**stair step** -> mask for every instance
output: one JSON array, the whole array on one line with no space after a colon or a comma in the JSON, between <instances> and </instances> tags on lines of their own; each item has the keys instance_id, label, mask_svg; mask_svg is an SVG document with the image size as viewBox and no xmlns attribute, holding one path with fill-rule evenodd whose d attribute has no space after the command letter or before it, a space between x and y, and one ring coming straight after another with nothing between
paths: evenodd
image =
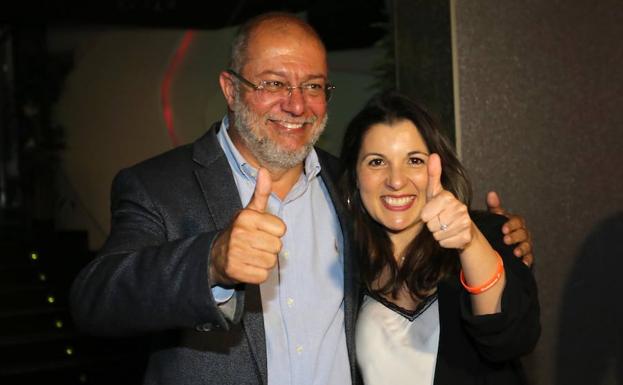
<instances>
[{"instance_id":1,"label":"stair step","mask_svg":"<svg viewBox=\"0 0 623 385\"><path fill-rule=\"evenodd\" d=\"M66 311L66 307L56 305L45 304L47 305L36 306L20 309L4 309L4 306L0 311L0 323L4 319L15 317L41 315L62 312Z\"/></svg>"},{"instance_id":2,"label":"stair step","mask_svg":"<svg viewBox=\"0 0 623 385\"><path fill-rule=\"evenodd\" d=\"M9 335L0 337L0 353L9 349L22 346L52 343L59 341L65 341L77 338L77 334L73 331L61 330L51 330L47 332L34 333L19 335Z\"/></svg>"},{"instance_id":3,"label":"stair step","mask_svg":"<svg viewBox=\"0 0 623 385\"><path fill-rule=\"evenodd\" d=\"M67 309L63 308L51 309L46 309L42 312L31 312L24 314L17 314L13 316L7 316L0 318L0 338L7 336L18 336L36 333L41 333L65 330L74 330L74 325Z\"/></svg>"},{"instance_id":4,"label":"stair step","mask_svg":"<svg viewBox=\"0 0 623 385\"><path fill-rule=\"evenodd\" d=\"M86 384L99 385L141 385L145 362L144 358L139 356L120 355L106 359L98 358L71 358L43 363L36 365L29 364L25 365L16 365L7 369L0 368L0 382L4 385L50 385L54 384L71 385L82 385Z\"/></svg>"},{"instance_id":5,"label":"stair step","mask_svg":"<svg viewBox=\"0 0 623 385\"><path fill-rule=\"evenodd\" d=\"M39 365L51 361L61 361L69 358L80 357L100 358L104 360L121 355L142 356L146 345L142 339L98 339L91 337L80 336L72 332L60 333L26 337L7 340L5 344L0 344L0 373L16 365L26 364Z\"/></svg>"},{"instance_id":6,"label":"stair step","mask_svg":"<svg viewBox=\"0 0 623 385\"><path fill-rule=\"evenodd\" d=\"M53 287L48 287L40 285L24 286L0 291L0 302L2 305L3 311L7 311L32 308L40 307L46 305L66 306L68 300L67 295L66 288L60 289Z\"/></svg>"},{"instance_id":7,"label":"stair step","mask_svg":"<svg viewBox=\"0 0 623 385\"><path fill-rule=\"evenodd\" d=\"M74 355L76 351L76 339L69 335L60 335L56 338L50 337L45 340L39 341L28 341L16 339L12 341L7 341L6 344L0 342L0 367L4 368L23 363L40 364L52 360L60 360Z\"/></svg>"},{"instance_id":8,"label":"stair step","mask_svg":"<svg viewBox=\"0 0 623 385\"><path fill-rule=\"evenodd\" d=\"M46 283L55 283L59 281L56 274L49 274L48 269L38 266L16 266L12 267L0 267L0 288L9 287L23 284Z\"/></svg>"}]
</instances>

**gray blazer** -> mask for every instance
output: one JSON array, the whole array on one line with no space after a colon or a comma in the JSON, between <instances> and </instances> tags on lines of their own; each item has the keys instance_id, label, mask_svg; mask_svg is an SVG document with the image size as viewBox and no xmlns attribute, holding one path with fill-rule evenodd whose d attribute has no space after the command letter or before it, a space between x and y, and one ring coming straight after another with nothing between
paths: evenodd
<instances>
[{"instance_id":1,"label":"gray blazer","mask_svg":"<svg viewBox=\"0 0 623 385\"><path fill-rule=\"evenodd\" d=\"M214 239L242 207L230 167L216 137L220 123L215 123L205 135L192 144L182 146L123 170L114 179L111 195L112 223L109 237L95 259L79 273L71 289L71 307L76 324L83 331L98 335L119 336L135 334L149 334L152 342L144 384L267 384L266 347L259 285L240 285L236 288L237 306L233 321L225 318L212 298L208 276L209 250ZM354 328L358 294L356 267L350 243L350 232L346 212L338 196L335 183L341 171L337 158L316 148L322 168L320 174L332 198L344 236L345 330L353 383L357 377L355 370Z\"/></svg>"}]
</instances>

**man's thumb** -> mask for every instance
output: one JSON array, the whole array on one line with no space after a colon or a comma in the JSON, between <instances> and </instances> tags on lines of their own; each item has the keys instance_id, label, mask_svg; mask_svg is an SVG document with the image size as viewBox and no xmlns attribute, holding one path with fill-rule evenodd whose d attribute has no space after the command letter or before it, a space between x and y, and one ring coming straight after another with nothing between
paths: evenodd
<instances>
[{"instance_id":1,"label":"man's thumb","mask_svg":"<svg viewBox=\"0 0 623 385\"><path fill-rule=\"evenodd\" d=\"M268 170L263 168L259 168L257 175L255 188L254 193L247 207L248 208L261 212L265 212L271 192L272 186L272 180Z\"/></svg>"}]
</instances>

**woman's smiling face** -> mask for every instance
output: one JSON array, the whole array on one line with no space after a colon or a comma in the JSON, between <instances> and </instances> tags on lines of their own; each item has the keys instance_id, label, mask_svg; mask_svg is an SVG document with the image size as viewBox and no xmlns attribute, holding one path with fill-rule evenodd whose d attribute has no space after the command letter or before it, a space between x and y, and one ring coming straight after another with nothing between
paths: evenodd
<instances>
[{"instance_id":1,"label":"woman's smiling face","mask_svg":"<svg viewBox=\"0 0 623 385\"><path fill-rule=\"evenodd\" d=\"M429 150L415 125L410 120L401 120L388 124L382 123L373 125L364 136L357 160L357 180L362 202L369 215L376 221L385 227L390 234L400 234L411 239L422 229L421 212L426 202L426 190L428 182L427 163Z\"/></svg>"}]
</instances>

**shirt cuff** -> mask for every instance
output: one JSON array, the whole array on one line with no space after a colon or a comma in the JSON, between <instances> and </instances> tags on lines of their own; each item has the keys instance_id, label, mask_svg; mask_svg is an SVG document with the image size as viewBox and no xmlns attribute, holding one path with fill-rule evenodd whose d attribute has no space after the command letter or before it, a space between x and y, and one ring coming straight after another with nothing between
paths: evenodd
<instances>
[{"instance_id":1,"label":"shirt cuff","mask_svg":"<svg viewBox=\"0 0 623 385\"><path fill-rule=\"evenodd\" d=\"M211 289L213 297L217 305L221 305L229 301L233 296L235 292L235 288L225 288L218 286L213 286Z\"/></svg>"}]
</instances>

